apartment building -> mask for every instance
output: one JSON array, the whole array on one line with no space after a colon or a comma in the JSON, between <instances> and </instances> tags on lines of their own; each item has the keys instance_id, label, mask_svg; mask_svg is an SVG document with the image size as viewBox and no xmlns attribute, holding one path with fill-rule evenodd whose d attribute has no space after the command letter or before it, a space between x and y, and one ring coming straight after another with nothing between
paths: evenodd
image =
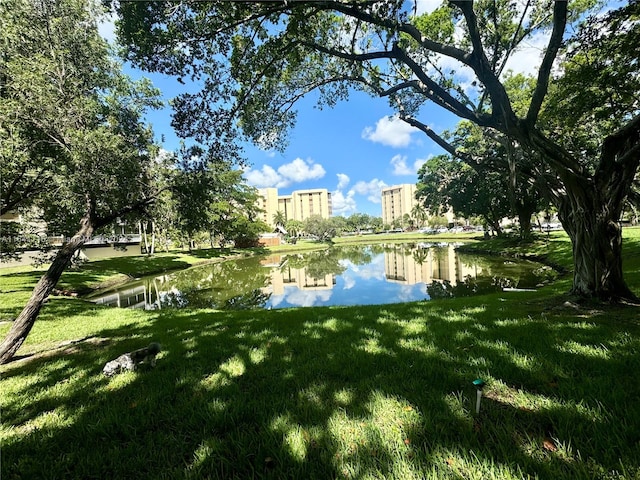
<instances>
[{"instance_id":1,"label":"apartment building","mask_svg":"<svg viewBox=\"0 0 640 480\"><path fill-rule=\"evenodd\" d=\"M330 218L332 213L331 193L326 189L318 189L298 190L294 191L289 195L277 195L277 188L267 188L258 190L260 196L258 202L258 206L264 211L263 216L263 220L269 225L275 227L274 216L279 212L283 213L285 220L294 220L303 221L313 215L319 215L323 218Z\"/></svg>"},{"instance_id":2,"label":"apartment building","mask_svg":"<svg viewBox=\"0 0 640 480\"><path fill-rule=\"evenodd\" d=\"M382 215L383 224L390 225L397 219L402 219L405 214L411 215L412 208L418 203L415 198L416 188L416 184L402 184L399 185L383 188L381 193Z\"/></svg>"},{"instance_id":3,"label":"apartment building","mask_svg":"<svg viewBox=\"0 0 640 480\"><path fill-rule=\"evenodd\" d=\"M264 188L258 190L259 193L257 201L257 206L262 211L260 219L269 225L274 226L273 216L278 210L278 203L279 201L277 188Z\"/></svg>"}]
</instances>

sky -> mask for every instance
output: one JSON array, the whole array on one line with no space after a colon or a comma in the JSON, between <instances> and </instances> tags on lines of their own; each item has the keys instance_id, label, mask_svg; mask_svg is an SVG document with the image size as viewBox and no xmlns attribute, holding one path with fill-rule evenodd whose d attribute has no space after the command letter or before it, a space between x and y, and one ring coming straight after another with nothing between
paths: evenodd
<instances>
[{"instance_id":1,"label":"sky","mask_svg":"<svg viewBox=\"0 0 640 480\"><path fill-rule=\"evenodd\" d=\"M245 157L249 166L244 173L247 183L258 188L277 187L280 195L290 194L294 190L325 188L332 194L333 215L349 216L354 213L364 213L375 216L382 216L380 199L382 188L407 183L417 183L417 170L428 158L445 152L424 134L396 118L386 99L373 98L361 92L355 92L332 108L317 109L313 93L298 103L298 116L296 126L291 130L288 145L284 152L264 151L252 145L244 145ZM175 150L180 143L171 126L171 108L167 108L149 113L147 119L153 126L157 139L163 138L162 147L167 150ZM179 83L172 77L140 71L126 64L124 71L134 78L148 77L168 100L195 87ZM518 54L508 66L515 71L532 73L539 64L541 49L546 39L542 36L533 40L529 47ZM437 132L453 128L458 121L457 117L434 105L429 105L421 110L420 119ZM430 11L440 4L440 0L418 0L419 11ZM113 23L107 22L101 26L102 35L109 40L114 40ZM453 65L460 77L471 82L473 76L458 65Z\"/></svg>"}]
</instances>

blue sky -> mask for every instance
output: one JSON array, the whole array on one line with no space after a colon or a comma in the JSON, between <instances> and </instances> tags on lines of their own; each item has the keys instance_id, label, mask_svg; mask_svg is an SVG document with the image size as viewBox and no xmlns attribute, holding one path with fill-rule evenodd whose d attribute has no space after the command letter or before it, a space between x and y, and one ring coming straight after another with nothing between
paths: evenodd
<instances>
[{"instance_id":1,"label":"blue sky","mask_svg":"<svg viewBox=\"0 0 640 480\"><path fill-rule=\"evenodd\" d=\"M243 145L249 168L244 172L247 183L258 188L277 187L280 194L288 194L295 190L314 188L325 188L331 192L334 215L349 215L356 212L381 216L380 193L382 188L403 183L416 183L417 170L427 158L444 152L422 133L393 117L393 112L385 99L372 98L362 92L353 92L349 99L340 103L333 108L317 109L313 93L298 103L298 122L290 133L288 145L284 152L262 150L250 144ZM170 150L178 148L179 140L171 127L171 108L149 113L148 118L158 138L164 137L163 149ZM151 79L167 100L189 88L168 77L127 68L127 73L134 77L144 76ZM451 127L457 122L456 117L432 105L422 116L436 132Z\"/></svg>"},{"instance_id":2,"label":"blue sky","mask_svg":"<svg viewBox=\"0 0 640 480\"><path fill-rule=\"evenodd\" d=\"M381 216L380 193L384 187L402 183L415 183L417 179L416 171L430 156L442 153L441 149L420 132L392 117L393 112L384 99L374 99L360 92L354 92L348 100L339 104L332 109L320 110L314 107L313 99L307 99L300 104L296 127L291 133L289 145L285 152L266 152L248 147L249 159L254 165L244 173L250 184L260 187L276 185L283 194L295 189L316 188L327 188L332 194L334 215L347 215L357 212ZM456 118L434 108L428 118L431 126L437 131L455 125Z\"/></svg>"},{"instance_id":3,"label":"blue sky","mask_svg":"<svg viewBox=\"0 0 640 480\"><path fill-rule=\"evenodd\" d=\"M288 146L284 152L264 151L252 145L245 145L245 156L250 166L245 172L246 182L256 187L277 187L280 194L288 194L295 190L313 188L325 188L331 192L334 215L348 215L358 212L381 217L380 192L383 187L418 181L416 171L427 159L444 152L422 133L394 118L386 99L374 98L355 91L349 98L331 109L320 110L316 108L313 94L299 102L297 124L290 134ZM174 151L180 143L170 125L171 109L167 108L148 115L148 120L153 126L157 138L164 138L163 148ZM126 71L134 78L149 77L168 100L185 91L193 91L196 86L179 84L175 79L163 75L151 74L127 67ZM528 48L517 55L508 66L514 70L532 73L539 63L541 49L546 39L541 36L533 39ZM427 106L419 118L437 132L454 127L458 118L435 106ZM447 65L454 68L463 83L471 84L473 75L461 65ZM440 0L418 0L420 11L429 11L439 4ZM113 39L113 26L107 23L100 28L107 39Z\"/></svg>"}]
</instances>

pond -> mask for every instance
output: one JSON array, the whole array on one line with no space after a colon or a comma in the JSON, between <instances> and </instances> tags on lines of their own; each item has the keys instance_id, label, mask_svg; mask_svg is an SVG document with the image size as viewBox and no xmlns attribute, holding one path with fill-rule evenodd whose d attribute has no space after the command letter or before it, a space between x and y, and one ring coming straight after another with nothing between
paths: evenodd
<instances>
[{"instance_id":1,"label":"pond","mask_svg":"<svg viewBox=\"0 0 640 480\"><path fill-rule=\"evenodd\" d=\"M455 251L458 244L448 243L441 244L412 243L400 244L357 245L333 247L325 250L294 254L261 256L204 265L166 274L139 279L109 290L95 292L87 298L95 303L126 308L160 309L167 308L211 308L227 310L233 309L302 307L336 305L363 305L406 302L456 296L466 296L489 292L533 289L556 278L557 274L551 268L532 262L507 260L503 258L465 254Z\"/></svg>"}]
</instances>

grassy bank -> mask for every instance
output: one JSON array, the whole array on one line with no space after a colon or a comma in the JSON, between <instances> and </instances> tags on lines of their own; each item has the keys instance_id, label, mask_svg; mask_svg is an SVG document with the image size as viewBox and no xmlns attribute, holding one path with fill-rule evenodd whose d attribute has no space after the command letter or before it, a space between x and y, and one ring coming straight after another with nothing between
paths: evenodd
<instances>
[{"instance_id":1,"label":"grassy bank","mask_svg":"<svg viewBox=\"0 0 640 480\"><path fill-rule=\"evenodd\" d=\"M252 312L178 311L150 312L102 308L71 297L52 297L19 355L24 357L2 368L2 478L293 478L435 478L640 478L640 325L637 308L595 305L587 307L564 303L568 279L538 291L385 306L311 308ZM153 260L153 264L141 259L101 261L64 276L66 288L81 288L112 280L122 273L134 276L179 264L216 260L205 252ZM99 373L108 359L156 340L164 346L156 367L107 378ZM16 315L38 276L31 271L0 271L0 320ZM529 247L493 242L476 247L486 250L521 249L520 254L545 255L556 264L570 259L570 244L560 233ZM640 294L640 234L625 233L625 271L634 291ZM472 380L482 378L487 382L479 416L475 412L476 393ZM10 325L2 324L0 334L4 334Z\"/></svg>"}]
</instances>

